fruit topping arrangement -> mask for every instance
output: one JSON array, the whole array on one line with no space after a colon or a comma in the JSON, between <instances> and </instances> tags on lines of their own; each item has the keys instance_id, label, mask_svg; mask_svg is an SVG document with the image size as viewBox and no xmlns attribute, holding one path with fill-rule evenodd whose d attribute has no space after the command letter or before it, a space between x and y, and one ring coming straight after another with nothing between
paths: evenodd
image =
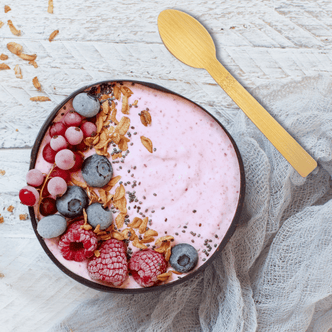
<instances>
[{"instance_id":1,"label":"fruit topping arrangement","mask_svg":"<svg viewBox=\"0 0 332 332\"><path fill-rule=\"evenodd\" d=\"M141 209L142 202L137 198L135 190L130 191L125 189L127 185L134 189L141 182L133 179L134 174L127 174L133 180L125 182L115 171L114 167L121 171L121 165L129 153L129 146L132 146L130 129L130 109L137 106L137 100L130 105L128 101L133 94L128 86L112 83L97 86L77 95L61 109L61 117L50 126L40 148L39 164L28 172L26 178L27 185L20 190L19 197L22 203L28 206L33 206L37 219L37 231L43 239L54 239L64 260L86 263L86 268L91 279L111 286L120 287L131 277L140 287L150 287L167 281L172 273L179 274L190 272L196 267L198 260L197 250L192 245L185 243L174 244L174 236L168 234L158 237L158 223L164 223L168 220L154 220L153 230L151 220ZM139 113L140 121L144 127L152 126L152 116L147 108ZM143 148L152 153L156 150L148 137L141 135L140 140ZM135 204L136 216L129 219L129 203ZM122 100L122 119L117 120L117 105ZM48 164L48 174L41 172L37 166L43 163Z\"/></svg>"}]
</instances>

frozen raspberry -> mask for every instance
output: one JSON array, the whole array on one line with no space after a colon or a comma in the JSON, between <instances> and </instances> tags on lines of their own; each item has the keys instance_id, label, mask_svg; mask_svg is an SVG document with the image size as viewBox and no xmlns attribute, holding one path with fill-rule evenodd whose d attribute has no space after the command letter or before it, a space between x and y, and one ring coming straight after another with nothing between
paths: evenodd
<instances>
[{"instance_id":1,"label":"frozen raspberry","mask_svg":"<svg viewBox=\"0 0 332 332\"><path fill-rule=\"evenodd\" d=\"M69 226L65 234L62 235L59 242L59 248L62 255L65 259L69 260L73 260L77 262L81 262L88 258L92 256L97 247L98 238L92 230L87 231L79 227L85 223L82 219L81 221L75 222Z\"/></svg>"},{"instance_id":2,"label":"frozen raspberry","mask_svg":"<svg viewBox=\"0 0 332 332\"><path fill-rule=\"evenodd\" d=\"M126 279L128 274L128 267L126 253L126 246L123 241L120 241L115 239L111 239L104 242L99 249L100 255L99 257L93 257L87 266L90 277L95 280L100 280L105 281L111 283L116 286L121 286Z\"/></svg>"},{"instance_id":3,"label":"frozen raspberry","mask_svg":"<svg viewBox=\"0 0 332 332\"><path fill-rule=\"evenodd\" d=\"M163 255L153 250L149 249L145 249L134 253L129 262L129 269L134 279L137 283L143 287L150 287L154 285L158 282L157 276L161 274L166 272L167 267L167 263Z\"/></svg>"}]
</instances>

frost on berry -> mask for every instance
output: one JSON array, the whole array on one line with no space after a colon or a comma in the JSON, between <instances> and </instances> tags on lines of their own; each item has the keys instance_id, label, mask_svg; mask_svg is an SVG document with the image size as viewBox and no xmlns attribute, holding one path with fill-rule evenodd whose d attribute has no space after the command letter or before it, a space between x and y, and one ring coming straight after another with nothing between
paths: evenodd
<instances>
[{"instance_id":1,"label":"frost on berry","mask_svg":"<svg viewBox=\"0 0 332 332\"><path fill-rule=\"evenodd\" d=\"M58 152L57 153L55 157L55 162L57 166L58 167L63 170L68 170L74 166L75 164L75 156L73 152L71 150L67 149L63 149Z\"/></svg>"},{"instance_id":2,"label":"frost on berry","mask_svg":"<svg viewBox=\"0 0 332 332\"><path fill-rule=\"evenodd\" d=\"M69 226L66 232L60 239L59 244L59 248L62 255L66 260L73 260L79 262L81 262L88 258L92 257L97 247L97 243L98 241L97 237L93 231L81 229L80 226L84 224L84 220L80 220L82 221L75 222Z\"/></svg>"},{"instance_id":3,"label":"frost on berry","mask_svg":"<svg viewBox=\"0 0 332 332\"><path fill-rule=\"evenodd\" d=\"M167 263L163 255L153 250L147 249L134 253L129 262L129 269L134 279L137 283L143 287L150 287L154 285L158 282L158 276L166 271L167 267Z\"/></svg>"},{"instance_id":4,"label":"frost on berry","mask_svg":"<svg viewBox=\"0 0 332 332\"><path fill-rule=\"evenodd\" d=\"M120 241L115 239L111 239L104 242L99 250L100 256L98 257L95 256L88 264L88 270L90 277L94 280L99 280L111 283L115 286L121 286L126 279L128 274L128 267L126 253L126 247L123 241Z\"/></svg>"},{"instance_id":5,"label":"frost on berry","mask_svg":"<svg viewBox=\"0 0 332 332\"><path fill-rule=\"evenodd\" d=\"M26 180L29 186L30 185L36 187L40 186L42 184L44 180L44 176L40 170L36 169L32 169L30 170L29 170L26 176Z\"/></svg>"}]
</instances>

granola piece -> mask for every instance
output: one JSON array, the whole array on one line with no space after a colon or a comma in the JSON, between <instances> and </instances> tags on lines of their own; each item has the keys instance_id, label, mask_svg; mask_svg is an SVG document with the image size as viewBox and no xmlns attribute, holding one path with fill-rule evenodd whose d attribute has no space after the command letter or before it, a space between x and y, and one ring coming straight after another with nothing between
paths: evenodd
<instances>
[{"instance_id":1,"label":"granola piece","mask_svg":"<svg viewBox=\"0 0 332 332\"><path fill-rule=\"evenodd\" d=\"M7 64L1 63L0 66L0 70L7 70L11 68L7 65Z\"/></svg>"},{"instance_id":2,"label":"granola piece","mask_svg":"<svg viewBox=\"0 0 332 332\"><path fill-rule=\"evenodd\" d=\"M53 4L53 0L49 0L48 3L48 11L47 9L48 13L49 13L53 14L53 10L54 8Z\"/></svg>"},{"instance_id":3,"label":"granola piece","mask_svg":"<svg viewBox=\"0 0 332 332\"><path fill-rule=\"evenodd\" d=\"M19 215L20 220L27 220L28 218L28 214L26 213L22 214Z\"/></svg>"},{"instance_id":4,"label":"granola piece","mask_svg":"<svg viewBox=\"0 0 332 332\"><path fill-rule=\"evenodd\" d=\"M119 213L115 219L115 222L118 229L119 229L123 227L125 218L125 214L123 213Z\"/></svg>"},{"instance_id":5,"label":"granola piece","mask_svg":"<svg viewBox=\"0 0 332 332\"><path fill-rule=\"evenodd\" d=\"M133 228L139 228L142 222L142 219L138 217L135 217L131 223L127 225Z\"/></svg>"},{"instance_id":6,"label":"granola piece","mask_svg":"<svg viewBox=\"0 0 332 332\"><path fill-rule=\"evenodd\" d=\"M111 237L116 239L120 241L124 240L124 236L118 231L115 230L111 232Z\"/></svg>"},{"instance_id":7,"label":"granola piece","mask_svg":"<svg viewBox=\"0 0 332 332\"><path fill-rule=\"evenodd\" d=\"M150 111L144 110L139 113L141 114L140 117L141 123L145 126L149 126L147 125L151 124L152 120L151 116L149 112Z\"/></svg>"},{"instance_id":8,"label":"granola piece","mask_svg":"<svg viewBox=\"0 0 332 332\"><path fill-rule=\"evenodd\" d=\"M35 54L30 55L22 53L18 53L20 54L17 54L20 58L26 61L34 61L36 59L37 55Z\"/></svg>"},{"instance_id":9,"label":"granola piece","mask_svg":"<svg viewBox=\"0 0 332 332\"><path fill-rule=\"evenodd\" d=\"M141 141L145 148L151 153L153 153L153 146L152 141L148 138L144 136L141 136Z\"/></svg>"},{"instance_id":10,"label":"granola piece","mask_svg":"<svg viewBox=\"0 0 332 332\"><path fill-rule=\"evenodd\" d=\"M172 274L172 272L170 271L168 272L166 272L157 276L157 278L158 280L163 282L167 280Z\"/></svg>"},{"instance_id":11,"label":"granola piece","mask_svg":"<svg viewBox=\"0 0 332 332\"><path fill-rule=\"evenodd\" d=\"M139 227L139 233L142 234L146 232L147 231L148 217L145 217L142 221L142 222Z\"/></svg>"},{"instance_id":12,"label":"granola piece","mask_svg":"<svg viewBox=\"0 0 332 332\"><path fill-rule=\"evenodd\" d=\"M109 191L120 181L121 177L122 176L115 176L117 177L113 177L107 185L102 188L106 191Z\"/></svg>"},{"instance_id":13,"label":"granola piece","mask_svg":"<svg viewBox=\"0 0 332 332\"><path fill-rule=\"evenodd\" d=\"M33 65L35 68L39 68L38 67L37 63L33 60L34 61L29 61L29 64Z\"/></svg>"},{"instance_id":14,"label":"granola piece","mask_svg":"<svg viewBox=\"0 0 332 332\"><path fill-rule=\"evenodd\" d=\"M17 36L19 36L21 34L21 30L17 30L15 26L14 25L11 20L8 20L7 23L10 29L10 30L12 33L13 34Z\"/></svg>"},{"instance_id":15,"label":"granola piece","mask_svg":"<svg viewBox=\"0 0 332 332\"><path fill-rule=\"evenodd\" d=\"M123 198L124 196L125 198L125 189L123 185L122 184L120 185L116 188L115 193L113 197L113 201L119 200Z\"/></svg>"},{"instance_id":16,"label":"granola piece","mask_svg":"<svg viewBox=\"0 0 332 332\"><path fill-rule=\"evenodd\" d=\"M37 76L33 78L32 81L35 88L39 91L41 91L41 86L39 81L37 77Z\"/></svg>"},{"instance_id":17,"label":"granola piece","mask_svg":"<svg viewBox=\"0 0 332 332\"><path fill-rule=\"evenodd\" d=\"M20 66L18 65L17 64L14 68L15 74L16 77L20 79L24 78L23 77Z\"/></svg>"},{"instance_id":18,"label":"granola piece","mask_svg":"<svg viewBox=\"0 0 332 332\"><path fill-rule=\"evenodd\" d=\"M19 44L14 42L11 42L7 44L7 49L12 53L16 55L18 55L22 52L23 48L22 45Z\"/></svg>"},{"instance_id":19,"label":"granola piece","mask_svg":"<svg viewBox=\"0 0 332 332\"><path fill-rule=\"evenodd\" d=\"M10 205L7 209L7 211L12 212L13 212L14 208L14 206Z\"/></svg>"},{"instance_id":20,"label":"granola piece","mask_svg":"<svg viewBox=\"0 0 332 332\"><path fill-rule=\"evenodd\" d=\"M56 30L52 32L49 37L49 42L50 42L58 35L59 31L60 30Z\"/></svg>"},{"instance_id":21,"label":"granola piece","mask_svg":"<svg viewBox=\"0 0 332 332\"><path fill-rule=\"evenodd\" d=\"M43 102L46 101L50 101L50 98L49 98L45 96L37 96L35 97L31 97L30 100L33 101L39 101Z\"/></svg>"},{"instance_id":22,"label":"granola piece","mask_svg":"<svg viewBox=\"0 0 332 332\"><path fill-rule=\"evenodd\" d=\"M8 56L2 53L0 56L0 60L7 60L8 58Z\"/></svg>"}]
</instances>

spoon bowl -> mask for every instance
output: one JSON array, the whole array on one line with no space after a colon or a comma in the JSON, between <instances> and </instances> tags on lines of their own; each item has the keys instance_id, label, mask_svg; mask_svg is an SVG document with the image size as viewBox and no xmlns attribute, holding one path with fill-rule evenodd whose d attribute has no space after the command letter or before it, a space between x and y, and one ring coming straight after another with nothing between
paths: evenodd
<instances>
[{"instance_id":1,"label":"spoon bowl","mask_svg":"<svg viewBox=\"0 0 332 332\"><path fill-rule=\"evenodd\" d=\"M211 60L216 57L216 51L214 43L208 31L197 21L187 14L174 10L166 10L161 12L158 18L159 33L167 49L177 58L184 63L195 68L205 68ZM169 25L174 28L169 29Z\"/></svg>"}]
</instances>

